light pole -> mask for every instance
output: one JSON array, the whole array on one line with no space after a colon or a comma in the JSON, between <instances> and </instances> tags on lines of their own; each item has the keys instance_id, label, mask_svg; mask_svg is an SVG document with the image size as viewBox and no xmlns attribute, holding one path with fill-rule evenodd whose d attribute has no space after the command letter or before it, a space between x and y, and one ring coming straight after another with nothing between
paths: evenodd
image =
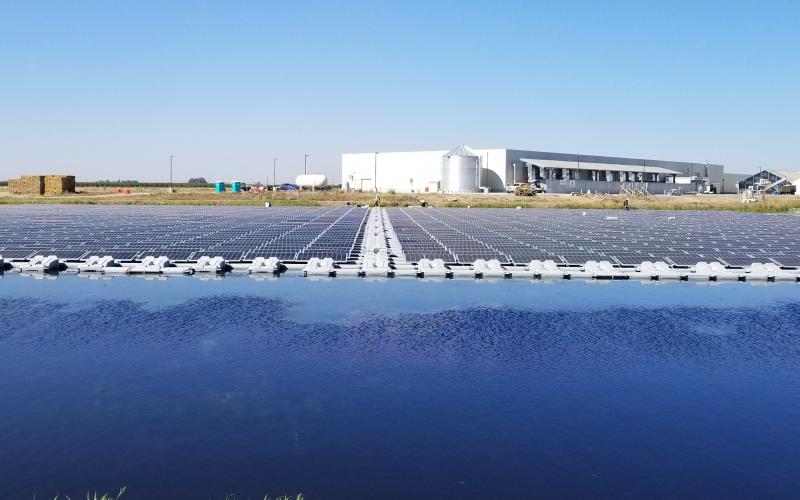
<instances>
[{"instance_id":1,"label":"light pole","mask_svg":"<svg viewBox=\"0 0 800 500\"><path fill-rule=\"evenodd\" d=\"M310 155L309 154L305 154L304 157L304 174L307 174L307 159Z\"/></svg>"},{"instance_id":2,"label":"light pole","mask_svg":"<svg viewBox=\"0 0 800 500\"><path fill-rule=\"evenodd\" d=\"M277 186L276 171L276 166L277 158L273 158L273 186Z\"/></svg>"},{"instance_id":3,"label":"light pole","mask_svg":"<svg viewBox=\"0 0 800 500\"><path fill-rule=\"evenodd\" d=\"M170 155L170 183L169 187L170 193L173 192L173 163L174 155Z\"/></svg>"}]
</instances>

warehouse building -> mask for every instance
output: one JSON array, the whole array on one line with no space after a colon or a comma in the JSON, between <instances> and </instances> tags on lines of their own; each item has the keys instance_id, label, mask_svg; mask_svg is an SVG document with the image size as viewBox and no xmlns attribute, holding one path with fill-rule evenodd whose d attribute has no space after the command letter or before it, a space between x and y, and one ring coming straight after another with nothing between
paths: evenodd
<instances>
[{"instance_id":1,"label":"warehouse building","mask_svg":"<svg viewBox=\"0 0 800 500\"><path fill-rule=\"evenodd\" d=\"M428 151L359 153L342 155L342 183L345 190L413 193L436 192L453 193L486 192L503 192L516 183L539 182L551 193L587 192L616 193L631 185L657 195L667 192L700 192L737 193L737 183L726 178L723 165L716 164L684 162L504 149L472 149L463 145L452 150Z\"/></svg>"},{"instance_id":2,"label":"warehouse building","mask_svg":"<svg viewBox=\"0 0 800 500\"><path fill-rule=\"evenodd\" d=\"M757 193L766 194L798 194L800 183L800 172L796 171L778 170L761 170L759 173L746 177L739 182L739 191L750 189Z\"/></svg>"}]
</instances>

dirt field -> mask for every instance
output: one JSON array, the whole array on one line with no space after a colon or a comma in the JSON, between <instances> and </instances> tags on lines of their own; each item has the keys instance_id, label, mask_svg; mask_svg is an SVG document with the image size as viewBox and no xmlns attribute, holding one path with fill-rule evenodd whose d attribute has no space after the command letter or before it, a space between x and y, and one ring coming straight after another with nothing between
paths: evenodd
<instances>
[{"instance_id":1,"label":"dirt field","mask_svg":"<svg viewBox=\"0 0 800 500\"><path fill-rule=\"evenodd\" d=\"M168 205L263 205L267 200L276 205L312 205L337 206L349 202L353 204L372 204L375 199L374 193L345 192L333 190L319 192L235 193L214 193L210 188L177 188L177 192L170 194L163 188L152 188L132 189L130 194L115 194L112 188L79 188L79 192L73 195L49 196L18 196L9 194L6 187L0 187L0 204L62 203L69 204L145 204ZM419 194L381 194L380 201L382 206L404 206L419 205L422 199L430 206L443 207L499 207L599 209L621 209L624 197L617 195L572 196L568 195L540 195L533 197L518 197L506 194L469 195ZM800 196L767 196L754 203L743 204L739 195L692 195L673 197L659 195L645 198L630 198L631 209L698 210L722 210L764 212L784 212L800 210Z\"/></svg>"}]
</instances>

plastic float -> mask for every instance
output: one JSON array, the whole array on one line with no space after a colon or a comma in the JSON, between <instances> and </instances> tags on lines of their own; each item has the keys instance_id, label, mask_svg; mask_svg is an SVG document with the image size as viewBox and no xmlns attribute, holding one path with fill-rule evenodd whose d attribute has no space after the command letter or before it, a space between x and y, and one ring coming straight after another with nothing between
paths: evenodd
<instances>
[{"instance_id":1,"label":"plastic float","mask_svg":"<svg viewBox=\"0 0 800 500\"><path fill-rule=\"evenodd\" d=\"M376 243L372 252L362 252L357 262L336 264L332 258L313 258L306 262L280 262L277 257L259 257L250 262L227 262L221 257L202 256L195 262L172 263L168 257L147 256L140 262L124 262L109 256L91 256L83 262L64 262L54 255L46 256L38 255L26 261L5 261L0 256L0 269L5 265L12 269L36 276L72 270L87 275L106 275L137 274L155 278L165 275L192 274L196 272L213 278L229 270L244 270L255 276L274 277L287 270L301 271L308 277L357 276L375 278L413 277L426 278L518 278L561 279L580 278L598 280L634 279L645 280L683 280L704 283L722 281L775 282L800 282L800 268L783 268L773 262L761 263L756 262L744 267L728 267L718 262L699 262L691 266L673 267L665 261L644 261L636 267L615 266L610 261L588 261L582 266L563 266L549 260L544 261L534 260L524 266L503 265L497 260L478 259L469 265L446 265L442 259L421 259L416 265L396 256L390 247Z\"/></svg>"},{"instance_id":2,"label":"plastic float","mask_svg":"<svg viewBox=\"0 0 800 500\"><path fill-rule=\"evenodd\" d=\"M179 267L172 263L168 257L164 256L157 257L151 256L146 256L141 263L130 265L130 274L158 274L171 275L191 274L195 271L190 267Z\"/></svg>"},{"instance_id":3,"label":"plastic float","mask_svg":"<svg viewBox=\"0 0 800 500\"><path fill-rule=\"evenodd\" d=\"M215 257L203 256L198 259L196 264L190 266L195 272L210 273L223 273L227 268L227 263L222 257L218 256Z\"/></svg>"},{"instance_id":4,"label":"plastic float","mask_svg":"<svg viewBox=\"0 0 800 500\"><path fill-rule=\"evenodd\" d=\"M335 275L338 277L347 277L345 276L356 277L360 276L363 274L361 265L356 264L342 264L335 268ZM386 275L383 276L386 277Z\"/></svg>"},{"instance_id":5,"label":"plastic float","mask_svg":"<svg viewBox=\"0 0 800 500\"><path fill-rule=\"evenodd\" d=\"M500 264L499 260L493 259L487 261L483 259L478 259L472 264L472 268L476 277L481 278L504 278L512 276L510 272Z\"/></svg>"},{"instance_id":6,"label":"plastic float","mask_svg":"<svg viewBox=\"0 0 800 500\"><path fill-rule=\"evenodd\" d=\"M589 260L579 270L569 270L570 278L576 278L610 279L628 279L628 275L616 268L608 261L598 261Z\"/></svg>"},{"instance_id":7,"label":"plastic float","mask_svg":"<svg viewBox=\"0 0 800 500\"><path fill-rule=\"evenodd\" d=\"M361 269L364 276L371 277L389 277L392 273L389 256L385 254L367 254L364 258Z\"/></svg>"},{"instance_id":8,"label":"plastic float","mask_svg":"<svg viewBox=\"0 0 800 500\"><path fill-rule=\"evenodd\" d=\"M773 263L753 263L749 267L744 269L743 277L748 281L760 280L775 281L796 281L800 280L800 275L797 270L785 270Z\"/></svg>"},{"instance_id":9,"label":"plastic float","mask_svg":"<svg viewBox=\"0 0 800 500\"><path fill-rule=\"evenodd\" d=\"M47 256L37 255L30 259L29 261L21 263L15 265L15 268L23 272L38 272L42 273L49 272L58 272L61 268L61 263L57 256L53 255Z\"/></svg>"},{"instance_id":10,"label":"plastic float","mask_svg":"<svg viewBox=\"0 0 800 500\"><path fill-rule=\"evenodd\" d=\"M321 259L314 257L309 260L303 269L304 276L328 276L330 277L335 275L334 262L332 258L327 258Z\"/></svg>"},{"instance_id":11,"label":"plastic float","mask_svg":"<svg viewBox=\"0 0 800 500\"><path fill-rule=\"evenodd\" d=\"M678 280L682 280L682 274L671 268L666 262L662 261L650 262L652 261L643 261L631 274L632 277L641 279L662 280L667 279Z\"/></svg>"},{"instance_id":12,"label":"plastic float","mask_svg":"<svg viewBox=\"0 0 800 500\"><path fill-rule=\"evenodd\" d=\"M441 259L420 259L417 266L418 275L422 277L446 277L452 273L445 265L444 261Z\"/></svg>"},{"instance_id":13,"label":"plastic float","mask_svg":"<svg viewBox=\"0 0 800 500\"><path fill-rule=\"evenodd\" d=\"M128 266L122 266L119 260L114 259L112 256L90 256L85 262L77 265L77 270L81 273L101 273L109 271L111 273L125 273L129 272Z\"/></svg>"},{"instance_id":14,"label":"plastic float","mask_svg":"<svg viewBox=\"0 0 800 500\"><path fill-rule=\"evenodd\" d=\"M280 263L277 257L271 257L267 258L261 257L256 257L248 268L248 271L253 274L265 273L274 274L278 272L280 268Z\"/></svg>"},{"instance_id":15,"label":"plastic float","mask_svg":"<svg viewBox=\"0 0 800 500\"><path fill-rule=\"evenodd\" d=\"M555 278L562 279L568 276L568 272L558 266L554 261L550 260L541 261L539 260L533 260L526 265L524 271L514 271L511 275L515 277L523 275L527 277L534 278L551 279Z\"/></svg>"},{"instance_id":16,"label":"plastic float","mask_svg":"<svg viewBox=\"0 0 800 500\"><path fill-rule=\"evenodd\" d=\"M736 270L730 269L727 268L718 262L699 262L694 266L693 270L685 275L687 280L712 280L716 281L727 280L738 281L743 277L743 273Z\"/></svg>"}]
</instances>

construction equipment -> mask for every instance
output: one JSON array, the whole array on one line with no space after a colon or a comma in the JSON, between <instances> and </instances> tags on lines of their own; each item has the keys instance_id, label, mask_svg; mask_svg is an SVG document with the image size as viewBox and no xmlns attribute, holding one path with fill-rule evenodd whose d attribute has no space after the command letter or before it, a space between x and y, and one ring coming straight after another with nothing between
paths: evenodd
<instances>
[{"instance_id":1,"label":"construction equipment","mask_svg":"<svg viewBox=\"0 0 800 500\"><path fill-rule=\"evenodd\" d=\"M515 196L535 196L535 191L529 184L523 183L516 187L514 191Z\"/></svg>"}]
</instances>

